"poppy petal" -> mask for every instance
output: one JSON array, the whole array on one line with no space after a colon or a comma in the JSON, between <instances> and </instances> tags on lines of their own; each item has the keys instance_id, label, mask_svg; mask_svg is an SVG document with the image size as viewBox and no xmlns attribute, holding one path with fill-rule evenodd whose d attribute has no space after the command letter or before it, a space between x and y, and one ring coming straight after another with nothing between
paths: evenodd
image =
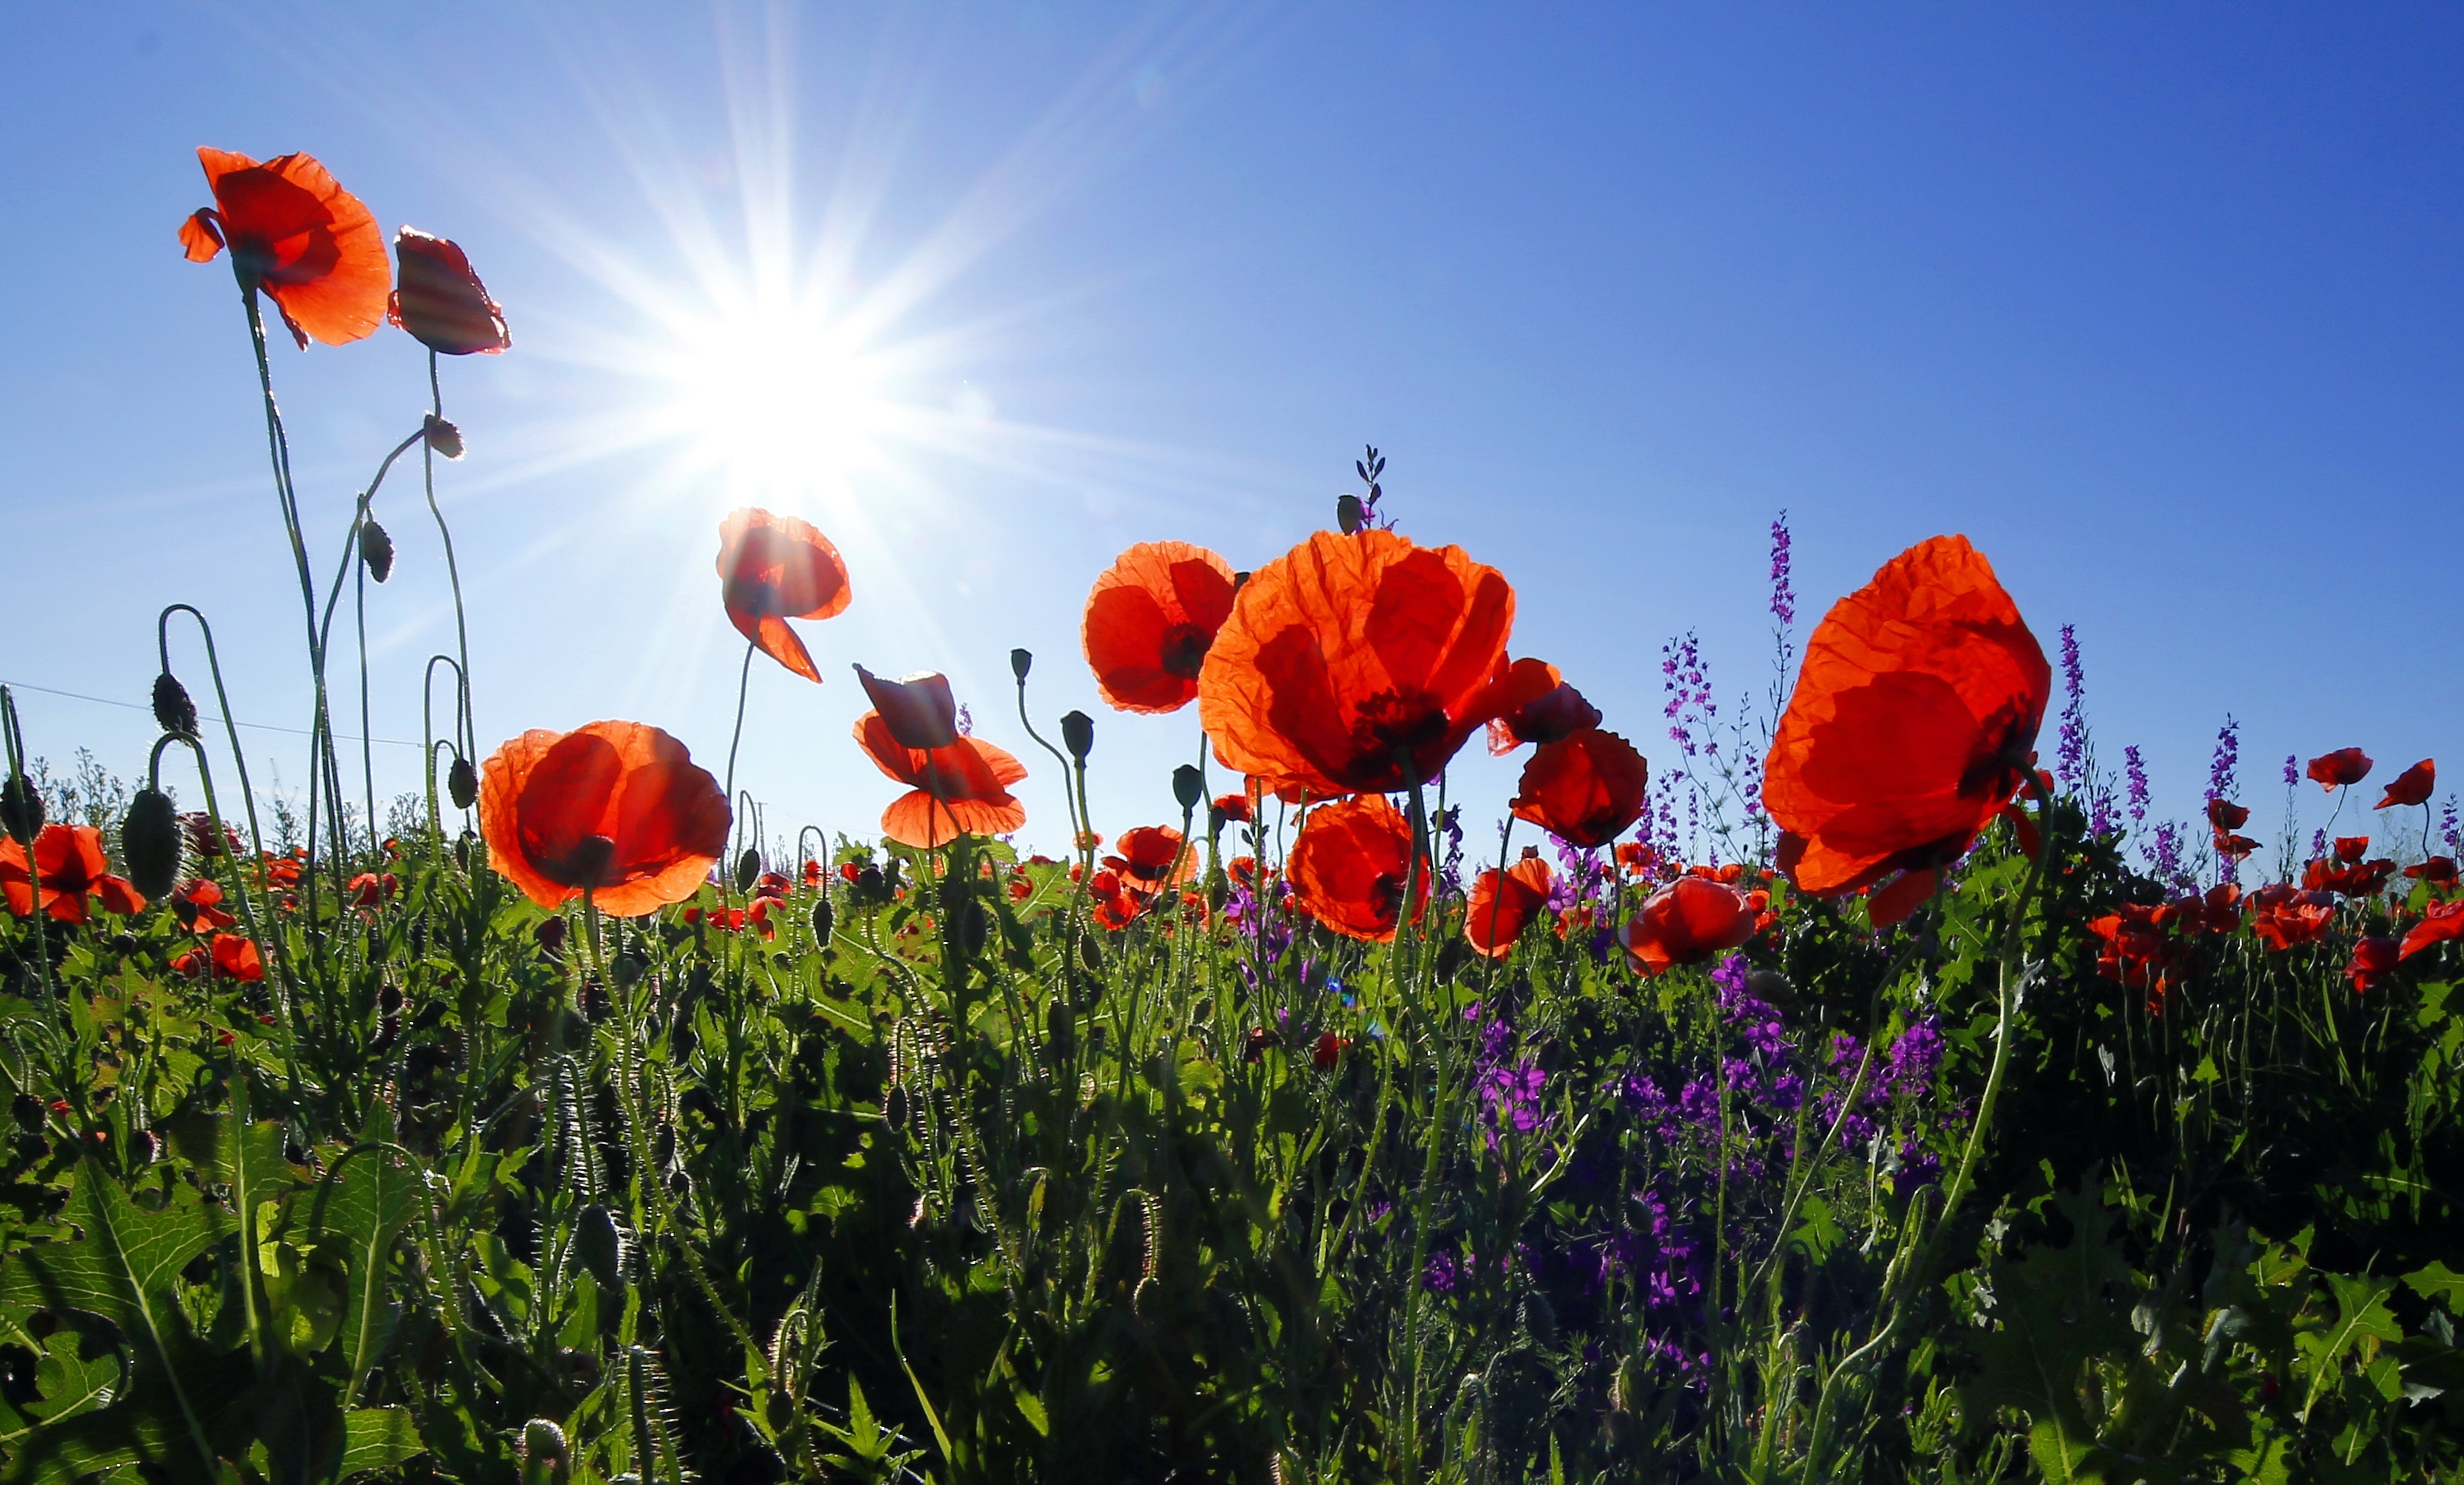
<instances>
[{"instance_id":1,"label":"poppy petal","mask_svg":"<svg viewBox=\"0 0 2464 1485\"><path fill-rule=\"evenodd\" d=\"M1233 570L1219 554L1184 542L1155 542L1131 546L1092 586L1082 623L1082 647L1106 702L1118 710L1153 714L1175 712L1196 698L1203 660L1233 606L1235 589Z\"/></svg>"}]
</instances>

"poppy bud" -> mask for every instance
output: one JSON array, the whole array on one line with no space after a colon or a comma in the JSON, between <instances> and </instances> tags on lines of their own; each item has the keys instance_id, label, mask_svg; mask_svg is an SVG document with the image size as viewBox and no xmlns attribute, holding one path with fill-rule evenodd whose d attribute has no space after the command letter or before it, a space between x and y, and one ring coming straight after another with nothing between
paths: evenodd
<instances>
[{"instance_id":1,"label":"poppy bud","mask_svg":"<svg viewBox=\"0 0 2464 1485\"><path fill-rule=\"evenodd\" d=\"M566 1447L566 1436L559 1425L547 1419L536 1418L525 1424L521 1439L520 1453L527 1468L551 1468L562 1459Z\"/></svg>"},{"instance_id":2,"label":"poppy bud","mask_svg":"<svg viewBox=\"0 0 2464 1485\"><path fill-rule=\"evenodd\" d=\"M1083 764L1091 749L1093 742L1093 723L1091 719L1083 712L1074 710L1061 718L1061 729L1065 745L1075 762Z\"/></svg>"},{"instance_id":3,"label":"poppy bud","mask_svg":"<svg viewBox=\"0 0 2464 1485\"><path fill-rule=\"evenodd\" d=\"M404 227L395 240L400 282L390 303L388 319L434 351L447 355L495 354L509 348L511 342L501 309L487 293L461 248L453 241Z\"/></svg>"},{"instance_id":4,"label":"poppy bud","mask_svg":"<svg viewBox=\"0 0 2464 1485\"><path fill-rule=\"evenodd\" d=\"M825 896L816 903L811 916L812 928L818 944L827 945L833 936L834 926L834 909Z\"/></svg>"},{"instance_id":5,"label":"poppy bud","mask_svg":"<svg viewBox=\"0 0 2464 1485\"><path fill-rule=\"evenodd\" d=\"M534 936L540 948L551 958L560 957L569 930L566 920L561 917L551 917L539 923L534 931Z\"/></svg>"},{"instance_id":6,"label":"poppy bud","mask_svg":"<svg viewBox=\"0 0 2464 1485\"><path fill-rule=\"evenodd\" d=\"M1199 768L1190 765L1182 765L1176 767L1173 777L1173 787L1176 799L1185 812L1193 812L1205 800L1203 777Z\"/></svg>"},{"instance_id":7,"label":"poppy bud","mask_svg":"<svg viewBox=\"0 0 2464 1485\"><path fill-rule=\"evenodd\" d=\"M478 792L478 779L475 767L465 758L457 755L448 769L448 792L456 809L467 810L475 804Z\"/></svg>"},{"instance_id":8,"label":"poppy bud","mask_svg":"<svg viewBox=\"0 0 2464 1485\"><path fill-rule=\"evenodd\" d=\"M385 583L389 576L394 561L394 547L389 536L372 517L363 519L361 524L359 543L360 554L372 579L380 584Z\"/></svg>"},{"instance_id":9,"label":"poppy bud","mask_svg":"<svg viewBox=\"0 0 2464 1485\"><path fill-rule=\"evenodd\" d=\"M990 916L979 902L968 901L960 904L954 914L954 923L957 933L957 942L962 959L972 960L981 955L988 935Z\"/></svg>"},{"instance_id":10,"label":"poppy bud","mask_svg":"<svg viewBox=\"0 0 2464 1485\"><path fill-rule=\"evenodd\" d=\"M454 424L431 413L425 418L423 435L429 448L449 460L459 460L464 454L464 443L458 429Z\"/></svg>"},{"instance_id":11,"label":"poppy bud","mask_svg":"<svg viewBox=\"0 0 2464 1485\"><path fill-rule=\"evenodd\" d=\"M1362 501L1357 496L1348 493L1338 498L1336 508L1337 522L1340 529L1346 535L1355 534L1362 528L1364 512Z\"/></svg>"},{"instance_id":12,"label":"poppy bud","mask_svg":"<svg viewBox=\"0 0 2464 1485\"><path fill-rule=\"evenodd\" d=\"M590 1273L604 1292L621 1292L626 1246L623 1234L605 1207L595 1204L583 1208L577 1218L573 1237L574 1251L586 1271Z\"/></svg>"},{"instance_id":13,"label":"poppy bud","mask_svg":"<svg viewBox=\"0 0 2464 1485\"><path fill-rule=\"evenodd\" d=\"M1031 668L1033 657L1030 652L1023 648L1014 648L1011 653L1011 662L1014 677L1019 681L1023 682L1026 679Z\"/></svg>"},{"instance_id":14,"label":"poppy bud","mask_svg":"<svg viewBox=\"0 0 2464 1485\"><path fill-rule=\"evenodd\" d=\"M627 948L613 957L610 963L610 975L619 987L629 988L640 982L649 967L648 958L637 949Z\"/></svg>"},{"instance_id":15,"label":"poppy bud","mask_svg":"<svg viewBox=\"0 0 2464 1485\"><path fill-rule=\"evenodd\" d=\"M756 849L748 847L738 856L734 875L735 890L739 893L747 892L760 874L760 856Z\"/></svg>"},{"instance_id":16,"label":"poppy bud","mask_svg":"<svg viewBox=\"0 0 2464 1485\"><path fill-rule=\"evenodd\" d=\"M0 830L22 841L31 841L41 829L45 821L45 808L41 795L24 776L12 773L0 787Z\"/></svg>"},{"instance_id":17,"label":"poppy bud","mask_svg":"<svg viewBox=\"0 0 2464 1485\"><path fill-rule=\"evenodd\" d=\"M198 728L198 712L185 686L166 671L159 675L153 685L152 708L159 726L165 732L183 736L194 736Z\"/></svg>"},{"instance_id":18,"label":"poppy bud","mask_svg":"<svg viewBox=\"0 0 2464 1485\"><path fill-rule=\"evenodd\" d=\"M177 811L167 795L151 787L137 790L121 827L121 846L131 883L140 895L149 898L167 897L175 886L181 865L183 834Z\"/></svg>"}]
</instances>

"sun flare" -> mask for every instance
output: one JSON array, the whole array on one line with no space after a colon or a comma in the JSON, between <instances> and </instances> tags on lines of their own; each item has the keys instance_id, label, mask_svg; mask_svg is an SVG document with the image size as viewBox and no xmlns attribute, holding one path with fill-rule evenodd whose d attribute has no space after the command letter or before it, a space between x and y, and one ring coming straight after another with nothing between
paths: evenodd
<instances>
[{"instance_id":1,"label":"sun flare","mask_svg":"<svg viewBox=\"0 0 2464 1485\"><path fill-rule=\"evenodd\" d=\"M855 338L822 306L809 301L776 303L747 300L711 318L679 323L668 366L670 432L688 441L696 462L722 472L733 498L749 499L832 495L856 472L879 462L890 415L879 371Z\"/></svg>"}]
</instances>

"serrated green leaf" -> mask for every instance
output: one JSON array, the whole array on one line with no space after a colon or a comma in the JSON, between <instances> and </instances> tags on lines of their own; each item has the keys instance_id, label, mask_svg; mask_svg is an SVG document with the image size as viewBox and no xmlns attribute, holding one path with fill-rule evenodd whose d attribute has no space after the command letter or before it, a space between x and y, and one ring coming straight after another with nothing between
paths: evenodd
<instances>
[{"instance_id":1,"label":"serrated green leaf","mask_svg":"<svg viewBox=\"0 0 2464 1485\"><path fill-rule=\"evenodd\" d=\"M2402 1282L2422 1297L2441 1304L2453 1315L2464 1317L2464 1274L2455 1273L2442 1261L2434 1261L2426 1267L2402 1276Z\"/></svg>"},{"instance_id":2,"label":"serrated green leaf","mask_svg":"<svg viewBox=\"0 0 2464 1485\"><path fill-rule=\"evenodd\" d=\"M426 1451L409 1410L398 1407L354 1409L343 1415L343 1450L337 1467L337 1478L346 1478L355 1474L396 1468Z\"/></svg>"},{"instance_id":3,"label":"serrated green leaf","mask_svg":"<svg viewBox=\"0 0 2464 1485\"><path fill-rule=\"evenodd\" d=\"M350 1370L342 1398L346 1406L355 1399L388 1341L399 1317L399 1307L387 1302L386 1276L394 1248L402 1231L418 1212L421 1196L415 1174L391 1150L361 1148L344 1157L318 1193L310 1213L311 1229L322 1240L334 1241L344 1255L348 1278L339 1323L343 1354Z\"/></svg>"}]
</instances>

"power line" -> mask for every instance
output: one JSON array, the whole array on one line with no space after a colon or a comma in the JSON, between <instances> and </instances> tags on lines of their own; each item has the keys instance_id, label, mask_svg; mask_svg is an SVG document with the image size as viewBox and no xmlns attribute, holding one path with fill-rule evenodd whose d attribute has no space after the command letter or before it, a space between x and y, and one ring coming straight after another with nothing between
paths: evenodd
<instances>
[{"instance_id":1,"label":"power line","mask_svg":"<svg viewBox=\"0 0 2464 1485\"><path fill-rule=\"evenodd\" d=\"M0 685L68 698L133 710L151 711L149 706L28 683L0 680ZM235 721L237 727L306 737L311 735L308 730L245 721ZM422 743L402 740L373 738L364 740L375 743L421 748ZM356 736L336 733L336 742L358 742L363 740ZM201 714L200 721L224 722L224 718Z\"/></svg>"}]
</instances>

